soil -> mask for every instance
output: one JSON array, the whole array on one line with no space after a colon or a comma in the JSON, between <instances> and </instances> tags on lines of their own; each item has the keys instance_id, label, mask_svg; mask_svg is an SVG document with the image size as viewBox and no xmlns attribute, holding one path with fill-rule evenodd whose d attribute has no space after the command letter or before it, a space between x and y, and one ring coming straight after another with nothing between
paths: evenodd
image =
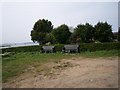
<instances>
[{"instance_id":1,"label":"soil","mask_svg":"<svg viewBox=\"0 0 120 90\"><path fill-rule=\"evenodd\" d=\"M3 84L3 88L118 88L118 57L113 57L101 58L103 57L97 58L88 58L78 57L80 58L63 59L59 61L53 62L45 63L41 65L38 64L38 65L31 66L25 70L24 69L23 73L18 76L11 78L8 82L4 83Z\"/></svg>"}]
</instances>

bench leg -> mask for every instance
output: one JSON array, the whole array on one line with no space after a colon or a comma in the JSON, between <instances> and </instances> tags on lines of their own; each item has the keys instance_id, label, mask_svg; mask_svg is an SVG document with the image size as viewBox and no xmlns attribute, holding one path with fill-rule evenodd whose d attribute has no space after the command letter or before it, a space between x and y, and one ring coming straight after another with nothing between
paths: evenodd
<instances>
[{"instance_id":1,"label":"bench leg","mask_svg":"<svg viewBox=\"0 0 120 90\"><path fill-rule=\"evenodd\" d=\"M41 49L41 53L44 53L46 51L42 50Z\"/></svg>"},{"instance_id":2,"label":"bench leg","mask_svg":"<svg viewBox=\"0 0 120 90\"><path fill-rule=\"evenodd\" d=\"M62 49L62 53L65 53L65 49Z\"/></svg>"}]
</instances>

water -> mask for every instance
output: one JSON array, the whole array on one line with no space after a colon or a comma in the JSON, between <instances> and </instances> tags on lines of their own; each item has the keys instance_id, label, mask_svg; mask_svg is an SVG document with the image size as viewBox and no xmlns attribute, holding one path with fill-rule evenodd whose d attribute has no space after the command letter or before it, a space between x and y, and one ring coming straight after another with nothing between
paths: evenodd
<instances>
[{"instance_id":1,"label":"water","mask_svg":"<svg viewBox=\"0 0 120 90\"><path fill-rule=\"evenodd\" d=\"M26 46L30 46L39 45L39 43L27 42L23 43L11 43L7 44L9 43L0 45L0 50L2 48L6 48L17 47Z\"/></svg>"}]
</instances>

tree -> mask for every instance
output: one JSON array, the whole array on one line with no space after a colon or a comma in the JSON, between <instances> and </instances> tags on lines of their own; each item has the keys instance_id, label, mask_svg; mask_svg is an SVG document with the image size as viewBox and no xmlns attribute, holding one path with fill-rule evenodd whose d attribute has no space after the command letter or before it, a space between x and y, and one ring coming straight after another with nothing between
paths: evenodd
<instances>
[{"instance_id":1,"label":"tree","mask_svg":"<svg viewBox=\"0 0 120 90\"><path fill-rule=\"evenodd\" d=\"M120 28L119 26L118 35L118 40L120 43Z\"/></svg>"},{"instance_id":2,"label":"tree","mask_svg":"<svg viewBox=\"0 0 120 90\"><path fill-rule=\"evenodd\" d=\"M71 36L70 39L71 43L76 43L83 42L83 40L85 36L84 35L84 31L83 33L84 29L84 25L81 24L77 25L77 26L74 30L74 31Z\"/></svg>"},{"instance_id":3,"label":"tree","mask_svg":"<svg viewBox=\"0 0 120 90\"><path fill-rule=\"evenodd\" d=\"M95 30L93 26L88 23L86 23L85 26L85 42L93 42L94 40L94 34Z\"/></svg>"},{"instance_id":4,"label":"tree","mask_svg":"<svg viewBox=\"0 0 120 90\"><path fill-rule=\"evenodd\" d=\"M87 42L85 43L92 42L93 42L94 36L94 30L93 26L88 23L84 24L86 25L79 24L79 26L78 24L70 38L71 42L74 43Z\"/></svg>"},{"instance_id":5,"label":"tree","mask_svg":"<svg viewBox=\"0 0 120 90\"><path fill-rule=\"evenodd\" d=\"M80 42L76 39L78 38L75 32L73 32L70 37L69 40L70 43L73 44L78 42L76 41Z\"/></svg>"},{"instance_id":6,"label":"tree","mask_svg":"<svg viewBox=\"0 0 120 90\"><path fill-rule=\"evenodd\" d=\"M56 42L55 39L54 35L52 33L48 33L48 35L47 33L45 38L46 40L44 41L49 42L51 42L49 43L54 44Z\"/></svg>"},{"instance_id":7,"label":"tree","mask_svg":"<svg viewBox=\"0 0 120 90\"><path fill-rule=\"evenodd\" d=\"M46 39L46 34L51 32L53 28L53 26L51 22L52 21L50 21L43 19L42 20L40 19L34 24L33 29L31 32L31 39L34 43L36 40L39 44L43 44L46 43L45 39L46 41L45 37Z\"/></svg>"},{"instance_id":8,"label":"tree","mask_svg":"<svg viewBox=\"0 0 120 90\"><path fill-rule=\"evenodd\" d=\"M106 21L105 23L101 22L98 22L95 26L95 40L97 40L101 42L109 42L113 40L113 35L111 27L111 25L109 25Z\"/></svg>"},{"instance_id":9,"label":"tree","mask_svg":"<svg viewBox=\"0 0 120 90\"><path fill-rule=\"evenodd\" d=\"M52 35L53 34L55 38L57 43L66 44L67 43L69 38L71 34L69 30L69 27L67 25L63 24L62 25L56 28L52 31Z\"/></svg>"}]
</instances>

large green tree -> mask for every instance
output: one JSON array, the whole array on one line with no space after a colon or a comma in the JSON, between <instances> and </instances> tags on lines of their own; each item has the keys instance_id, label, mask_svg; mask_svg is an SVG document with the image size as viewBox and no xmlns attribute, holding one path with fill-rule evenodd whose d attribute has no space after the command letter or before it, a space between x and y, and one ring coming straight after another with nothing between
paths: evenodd
<instances>
[{"instance_id":1,"label":"large green tree","mask_svg":"<svg viewBox=\"0 0 120 90\"><path fill-rule=\"evenodd\" d=\"M46 35L52 31L53 27L52 23L50 23L52 22L44 19L40 19L36 22L35 23L33 27L33 30L31 32L31 39L34 43L36 40L39 44L43 44L46 43Z\"/></svg>"},{"instance_id":2,"label":"large green tree","mask_svg":"<svg viewBox=\"0 0 120 90\"><path fill-rule=\"evenodd\" d=\"M56 43L56 41L54 35L51 33L47 33L45 39L46 42L50 42L52 44Z\"/></svg>"},{"instance_id":3,"label":"large green tree","mask_svg":"<svg viewBox=\"0 0 120 90\"><path fill-rule=\"evenodd\" d=\"M88 23L84 24L86 25L81 24L77 25L77 26L72 34L70 38L71 43L75 43L86 42L86 43L91 42L94 40L94 27Z\"/></svg>"},{"instance_id":4,"label":"large green tree","mask_svg":"<svg viewBox=\"0 0 120 90\"><path fill-rule=\"evenodd\" d=\"M56 28L52 31L52 35L53 34L55 38L57 43L66 44L68 41L71 34L70 30L69 32L69 27L67 25L63 24L62 25Z\"/></svg>"},{"instance_id":5,"label":"large green tree","mask_svg":"<svg viewBox=\"0 0 120 90\"><path fill-rule=\"evenodd\" d=\"M119 26L118 35L118 40L120 43L120 28Z\"/></svg>"},{"instance_id":6,"label":"large green tree","mask_svg":"<svg viewBox=\"0 0 120 90\"><path fill-rule=\"evenodd\" d=\"M95 26L95 40L97 40L101 42L109 42L113 40L112 26L107 23L108 22L102 23L104 22L98 22Z\"/></svg>"},{"instance_id":7,"label":"large green tree","mask_svg":"<svg viewBox=\"0 0 120 90\"><path fill-rule=\"evenodd\" d=\"M94 40L94 34L95 30L93 26L88 23L86 23L85 26L85 42L93 42Z\"/></svg>"}]
</instances>

